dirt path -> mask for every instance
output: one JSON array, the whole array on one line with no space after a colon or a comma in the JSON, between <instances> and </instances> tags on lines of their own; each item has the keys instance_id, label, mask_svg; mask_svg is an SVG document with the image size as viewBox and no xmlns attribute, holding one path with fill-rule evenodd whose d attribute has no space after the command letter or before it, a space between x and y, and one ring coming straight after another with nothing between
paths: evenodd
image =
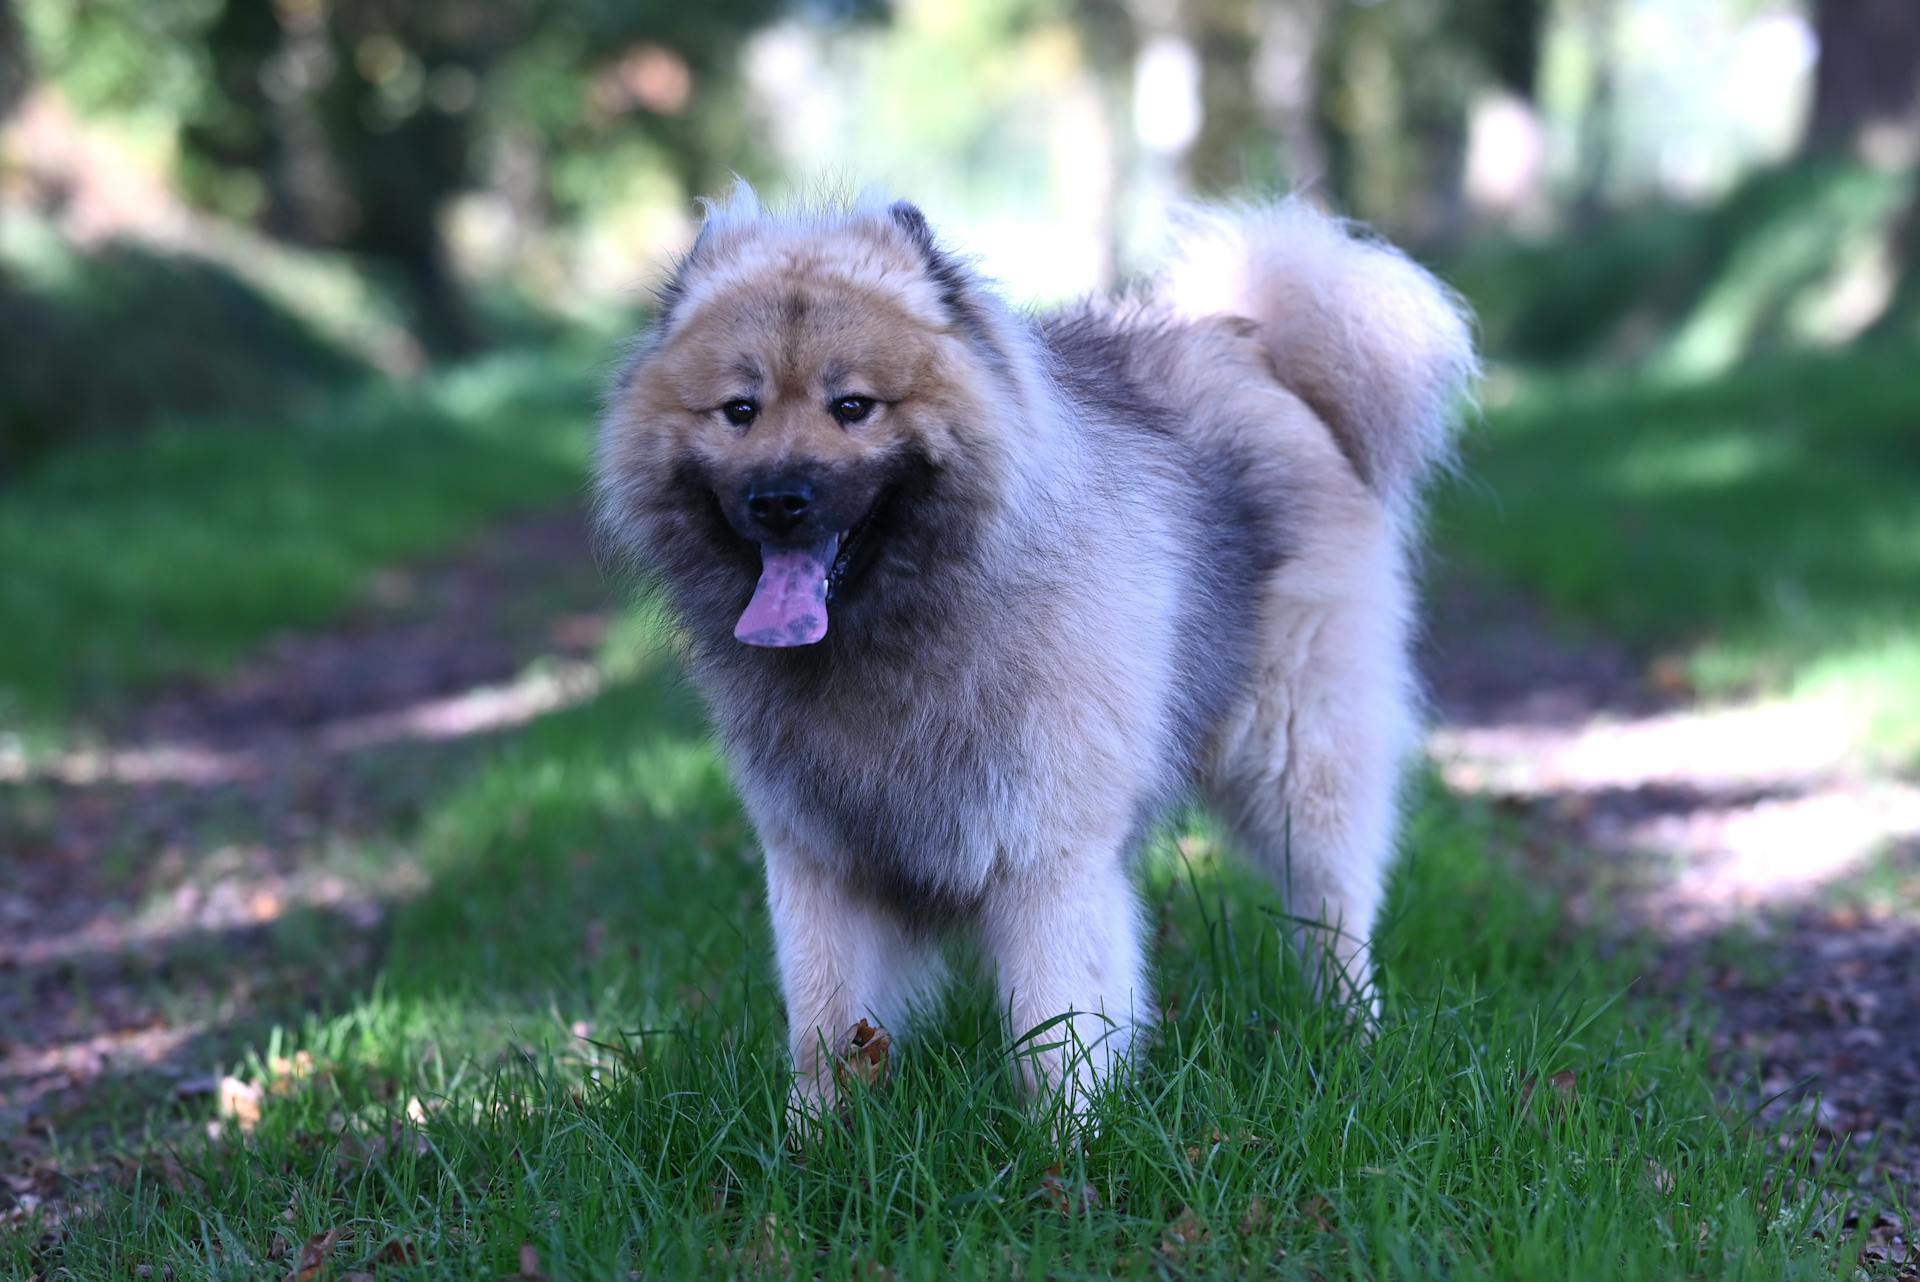
<instances>
[{"instance_id":1,"label":"dirt path","mask_svg":"<svg viewBox=\"0 0 1920 1282\"><path fill-rule=\"evenodd\" d=\"M109 746L40 760L0 760L0 1160L0 1217L59 1194L60 1174L47 1159L49 1137L109 1126L100 1101L111 1095L133 1111L203 1081L246 1027L299 1014L364 978L377 961L383 916L422 882L404 836L423 803L458 775L490 736L594 693L598 671L590 660L609 621L609 592L593 565L579 517L548 515L514 521L440 560L381 575L367 599L335 628L274 639L250 662L221 678L183 684L107 726Z\"/></svg>"},{"instance_id":2,"label":"dirt path","mask_svg":"<svg viewBox=\"0 0 1920 1282\"><path fill-rule=\"evenodd\" d=\"M1840 723L1815 707L1776 701L1701 707L1619 647L1562 638L1533 610L1460 577L1435 589L1426 667L1438 714L1430 751L1451 788L1486 797L1527 824L1535 844L1556 852L1542 869L1568 887L1576 912L1617 926L1648 931L1659 941L1654 990L1697 992L1716 1021L1709 1035L1722 1068L1739 1084L1744 1104L1767 1118L1798 1111L1814 1124L1817 1147L1829 1157L1853 1149L1848 1161L1828 1165L1885 1203L1889 1187L1920 1190L1920 784L1862 769Z\"/></svg>"}]
</instances>

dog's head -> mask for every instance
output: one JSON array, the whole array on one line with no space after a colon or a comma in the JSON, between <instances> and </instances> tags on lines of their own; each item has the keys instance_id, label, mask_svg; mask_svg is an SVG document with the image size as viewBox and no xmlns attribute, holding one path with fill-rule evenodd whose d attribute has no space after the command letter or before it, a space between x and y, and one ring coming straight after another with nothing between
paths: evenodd
<instances>
[{"instance_id":1,"label":"dog's head","mask_svg":"<svg viewBox=\"0 0 1920 1282\"><path fill-rule=\"evenodd\" d=\"M701 236L663 291L656 324L617 384L604 422L599 462L602 517L671 587L676 603L695 627L728 622L737 641L756 646L805 646L868 615L886 612L885 597L969 548L1004 485L1005 455L995 436L1019 430L1020 406L992 404L996 395L1018 397L1006 376L998 310L958 263L939 250L923 216L909 203L789 217L766 215L745 187L710 209Z\"/></svg>"}]
</instances>

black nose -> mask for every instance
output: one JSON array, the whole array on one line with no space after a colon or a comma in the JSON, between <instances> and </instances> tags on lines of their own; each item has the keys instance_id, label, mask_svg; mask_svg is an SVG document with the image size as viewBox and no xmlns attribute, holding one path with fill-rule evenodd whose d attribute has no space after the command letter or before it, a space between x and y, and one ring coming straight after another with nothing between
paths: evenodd
<instances>
[{"instance_id":1,"label":"black nose","mask_svg":"<svg viewBox=\"0 0 1920 1282\"><path fill-rule=\"evenodd\" d=\"M789 534L806 519L813 504L813 490L810 483L798 477L782 477L748 485L746 492L746 507L754 522L776 536Z\"/></svg>"}]
</instances>

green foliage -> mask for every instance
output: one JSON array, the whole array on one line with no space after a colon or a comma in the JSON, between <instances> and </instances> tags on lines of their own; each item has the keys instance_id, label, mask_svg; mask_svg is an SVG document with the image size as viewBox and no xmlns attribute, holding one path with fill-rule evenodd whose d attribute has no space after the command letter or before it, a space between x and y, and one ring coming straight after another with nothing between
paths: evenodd
<instances>
[{"instance_id":1,"label":"green foliage","mask_svg":"<svg viewBox=\"0 0 1920 1282\"><path fill-rule=\"evenodd\" d=\"M207 63L198 37L221 0L16 0L27 39L31 65L40 73L56 80L82 109L97 112L134 112L173 120L192 109L206 89Z\"/></svg>"},{"instance_id":2,"label":"green foliage","mask_svg":"<svg viewBox=\"0 0 1920 1282\"><path fill-rule=\"evenodd\" d=\"M1564 362L1588 358L1646 361L1666 373L1696 376L1724 371L1748 354L1837 342L1862 327L1863 319L1848 316L1847 292L1871 287L1875 273L1899 272L1904 264L1879 261L1916 189L1913 175L1824 160L1757 173L1720 202L1696 207L1667 207L1624 216L1585 231L1533 246L1491 246L1461 257L1452 274L1477 308L1488 348L1502 357L1534 362Z\"/></svg>"}]
</instances>

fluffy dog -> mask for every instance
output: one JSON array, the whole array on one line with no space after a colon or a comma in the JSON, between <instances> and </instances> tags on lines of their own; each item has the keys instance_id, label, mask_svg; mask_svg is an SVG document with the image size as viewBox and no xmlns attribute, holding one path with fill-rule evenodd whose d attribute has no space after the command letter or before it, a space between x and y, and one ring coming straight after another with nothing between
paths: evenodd
<instances>
[{"instance_id":1,"label":"fluffy dog","mask_svg":"<svg viewBox=\"0 0 1920 1282\"><path fill-rule=\"evenodd\" d=\"M715 204L608 398L596 468L603 530L665 590L761 844L796 1076L796 1103L811 1111L833 1096L833 1048L862 1017L894 1028L941 984L943 941L958 928L978 933L1016 1033L1065 1017L1021 1056L1030 1089L1057 1088L1080 1106L1126 1061L1154 1016L1130 858L1167 809L1195 790L1225 818L1243 851L1278 880L1294 914L1328 924L1331 986L1368 1000L1368 945L1393 851L1401 768L1416 744L1417 698L1408 653L1414 601L1408 570L1420 480L1447 453L1452 416L1476 367L1467 322L1448 292L1406 257L1294 202L1201 217L1147 298L1032 317L1010 310L907 202L771 213L744 186Z\"/></svg>"}]
</instances>

